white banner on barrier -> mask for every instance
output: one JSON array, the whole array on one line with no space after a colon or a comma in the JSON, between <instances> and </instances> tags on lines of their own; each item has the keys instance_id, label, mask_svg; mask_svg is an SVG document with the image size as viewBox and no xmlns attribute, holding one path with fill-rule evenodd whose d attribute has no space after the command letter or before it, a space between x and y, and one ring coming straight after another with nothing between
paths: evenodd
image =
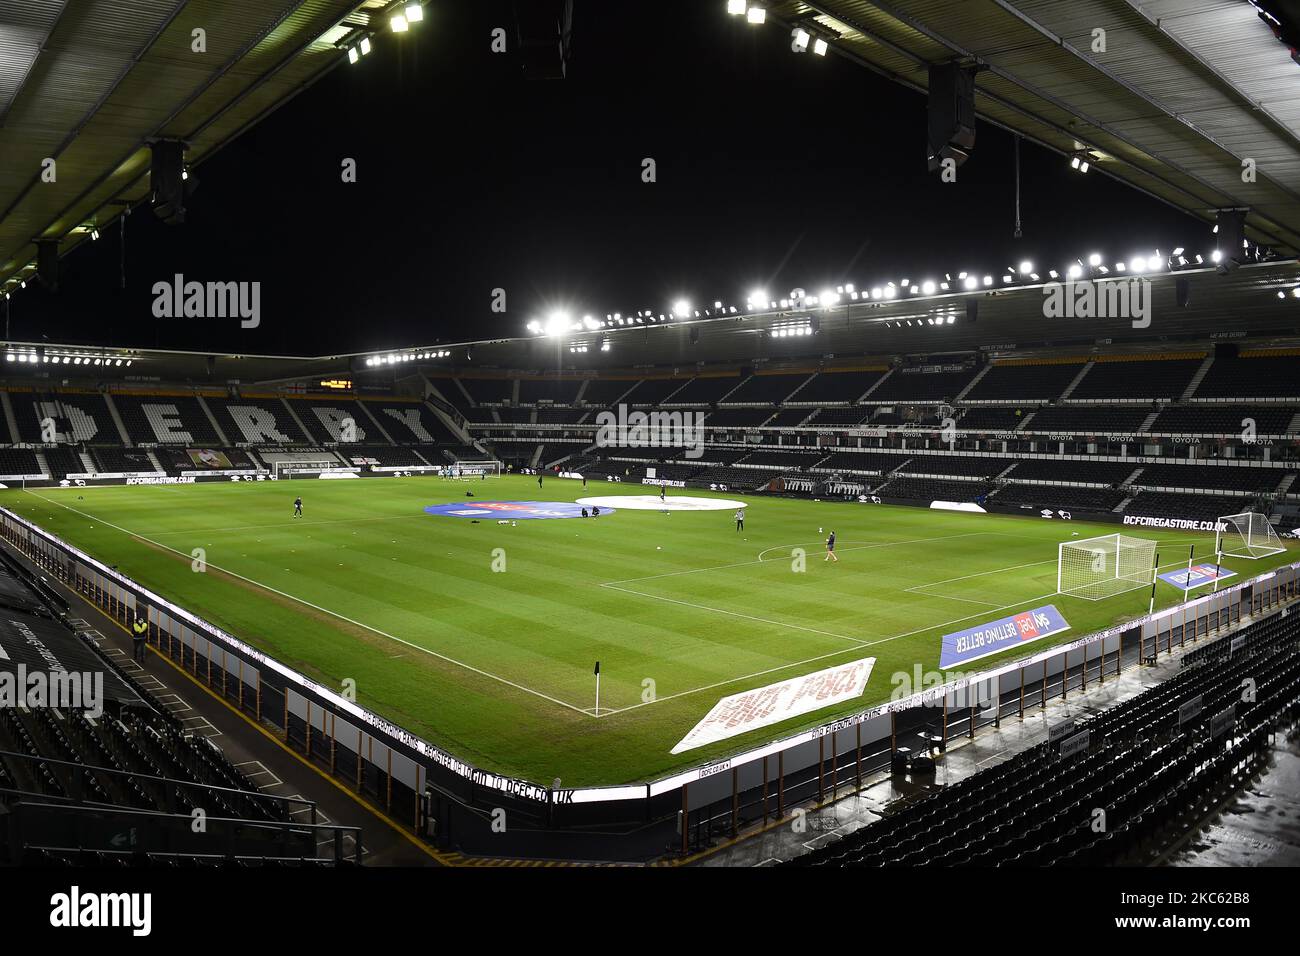
<instances>
[{"instance_id":1,"label":"white banner on barrier","mask_svg":"<svg viewBox=\"0 0 1300 956\"><path fill-rule=\"evenodd\" d=\"M670 752L676 754L703 746L849 700L862 694L868 681L876 658L867 658L725 697L719 700L709 712Z\"/></svg>"}]
</instances>

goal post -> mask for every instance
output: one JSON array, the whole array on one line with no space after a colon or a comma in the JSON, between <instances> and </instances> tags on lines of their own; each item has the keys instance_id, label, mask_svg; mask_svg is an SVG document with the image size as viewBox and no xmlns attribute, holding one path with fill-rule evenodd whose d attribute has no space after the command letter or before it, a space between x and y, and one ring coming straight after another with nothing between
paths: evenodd
<instances>
[{"instance_id":1,"label":"goal post","mask_svg":"<svg viewBox=\"0 0 1300 956\"><path fill-rule=\"evenodd\" d=\"M1058 593L1089 600L1101 600L1129 591L1149 586L1153 581L1156 541L1119 534L1112 534L1092 538L1060 542L1058 549Z\"/></svg>"},{"instance_id":2,"label":"goal post","mask_svg":"<svg viewBox=\"0 0 1300 956\"><path fill-rule=\"evenodd\" d=\"M1216 524L1216 554L1249 559L1257 559L1282 553L1285 549L1267 516L1253 511L1218 517Z\"/></svg>"},{"instance_id":3,"label":"goal post","mask_svg":"<svg viewBox=\"0 0 1300 956\"><path fill-rule=\"evenodd\" d=\"M342 471L348 468L337 459L306 460L279 460L272 462L272 473L277 480L287 479L299 474L318 475L325 472ZM359 469L351 468L353 472Z\"/></svg>"},{"instance_id":4,"label":"goal post","mask_svg":"<svg viewBox=\"0 0 1300 956\"><path fill-rule=\"evenodd\" d=\"M472 478L476 479L484 477L493 478L500 477L502 470L502 462L498 460L460 460L442 467L444 477L465 479Z\"/></svg>"}]
</instances>

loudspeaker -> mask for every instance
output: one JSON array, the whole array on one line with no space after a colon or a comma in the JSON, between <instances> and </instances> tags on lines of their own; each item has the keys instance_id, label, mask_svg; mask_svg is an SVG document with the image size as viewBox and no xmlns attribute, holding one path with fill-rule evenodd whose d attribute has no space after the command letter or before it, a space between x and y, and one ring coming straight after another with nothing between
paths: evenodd
<instances>
[{"instance_id":1,"label":"loudspeaker","mask_svg":"<svg viewBox=\"0 0 1300 956\"><path fill-rule=\"evenodd\" d=\"M55 239L43 239L34 241L37 248L37 274L43 284L50 292L58 292L60 271L59 240Z\"/></svg>"},{"instance_id":2,"label":"loudspeaker","mask_svg":"<svg viewBox=\"0 0 1300 956\"><path fill-rule=\"evenodd\" d=\"M1178 277L1175 284L1177 306L1181 308L1185 308L1189 305L1190 297L1190 281L1185 277Z\"/></svg>"},{"instance_id":3,"label":"loudspeaker","mask_svg":"<svg viewBox=\"0 0 1300 956\"><path fill-rule=\"evenodd\" d=\"M929 72L928 114L928 167L931 172L937 170L944 159L952 158L959 167L965 162L973 149L975 138L974 71L954 63L930 65Z\"/></svg>"},{"instance_id":4,"label":"loudspeaker","mask_svg":"<svg viewBox=\"0 0 1300 956\"><path fill-rule=\"evenodd\" d=\"M564 78L571 55L572 35L573 0L514 0L518 46L524 74L529 79L551 80Z\"/></svg>"},{"instance_id":5,"label":"loudspeaker","mask_svg":"<svg viewBox=\"0 0 1300 956\"><path fill-rule=\"evenodd\" d=\"M1217 248L1221 255L1217 270L1221 273L1227 273L1239 267L1245 259L1244 247L1245 237L1244 233L1246 210L1240 209L1223 209L1217 211Z\"/></svg>"},{"instance_id":6,"label":"loudspeaker","mask_svg":"<svg viewBox=\"0 0 1300 956\"><path fill-rule=\"evenodd\" d=\"M156 216L165 223L171 225L184 223L186 214L186 201L198 183L191 177L187 179L184 163L185 144L178 140L159 140L151 145L152 155L150 172L151 204Z\"/></svg>"},{"instance_id":7,"label":"loudspeaker","mask_svg":"<svg viewBox=\"0 0 1300 956\"><path fill-rule=\"evenodd\" d=\"M978 312L979 304L977 299L968 299L966 302L966 318L968 323L975 323L978 319Z\"/></svg>"}]
</instances>

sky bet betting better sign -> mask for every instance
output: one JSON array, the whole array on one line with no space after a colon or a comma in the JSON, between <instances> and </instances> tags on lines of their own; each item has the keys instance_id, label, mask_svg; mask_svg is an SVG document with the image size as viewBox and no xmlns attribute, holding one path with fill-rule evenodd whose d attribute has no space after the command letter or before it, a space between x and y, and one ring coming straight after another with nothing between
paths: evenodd
<instances>
[{"instance_id":1,"label":"sky bet betting better sign","mask_svg":"<svg viewBox=\"0 0 1300 956\"><path fill-rule=\"evenodd\" d=\"M1004 651L1021 644L1057 634L1069 629L1069 625L1054 605L1048 605L944 636L942 642L940 668L945 669Z\"/></svg>"}]
</instances>

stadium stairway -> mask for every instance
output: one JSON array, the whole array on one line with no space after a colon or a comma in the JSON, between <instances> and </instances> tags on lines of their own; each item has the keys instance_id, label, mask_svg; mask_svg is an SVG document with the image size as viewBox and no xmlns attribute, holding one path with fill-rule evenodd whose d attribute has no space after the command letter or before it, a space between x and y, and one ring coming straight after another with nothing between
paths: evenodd
<instances>
[{"instance_id":1,"label":"stadium stairway","mask_svg":"<svg viewBox=\"0 0 1300 956\"><path fill-rule=\"evenodd\" d=\"M896 366L890 368L885 374L878 379L868 388L864 394L858 397L855 404L859 404L863 402L886 382L893 375L897 368Z\"/></svg>"},{"instance_id":2,"label":"stadium stairway","mask_svg":"<svg viewBox=\"0 0 1300 956\"><path fill-rule=\"evenodd\" d=\"M231 443L225 433L213 412L205 399L202 395L196 395L196 401L211 425L214 431L221 441L223 447L231 447Z\"/></svg>"},{"instance_id":3,"label":"stadium stairway","mask_svg":"<svg viewBox=\"0 0 1300 956\"><path fill-rule=\"evenodd\" d=\"M1077 374L1066 387L1056 401L1062 401L1069 398L1095 363L1092 361L1087 361L1082 367Z\"/></svg>"},{"instance_id":4,"label":"stadium stairway","mask_svg":"<svg viewBox=\"0 0 1300 956\"><path fill-rule=\"evenodd\" d=\"M967 385L959 391L952 401L959 402L976 387L981 380L991 372L994 367L991 363L986 363L979 373L975 375Z\"/></svg>"},{"instance_id":5,"label":"stadium stairway","mask_svg":"<svg viewBox=\"0 0 1300 956\"><path fill-rule=\"evenodd\" d=\"M1180 401L1187 401L1195 394L1196 390L1209 371L1214 361L1214 355L1211 351L1206 357L1189 382L1186 388L1180 397Z\"/></svg>"},{"instance_id":6,"label":"stadium stairway","mask_svg":"<svg viewBox=\"0 0 1300 956\"><path fill-rule=\"evenodd\" d=\"M21 437L16 417L8 391L4 391L0 393L0 404L2 404L4 414L4 418L10 438L9 440L15 443L21 442Z\"/></svg>"},{"instance_id":7,"label":"stadium stairway","mask_svg":"<svg viewBox=\"0 0 1300 956\"><path fill-rule=\"evenodd\" d=\"M804 806L800 817L787 816L749 829L682 862L703 866L776 866L822 849L901 808L954 786L987 769L1009 764L1015 755L1047 743L1049 728L1065 720L1096 718L1110 711L1112 718L1139 695L1166 686L1187 673L1182 658L1210 653L1213 647L1226 648L1229 641L1227 629L1222 633L1213 632L1185 650L1176 648L1153 665L1127 666L1118 677L1108 677L1104 683L1093 683L1085 691L1071 691L1068 699L1053 698L1043 710L1027 711L1023 720L1006 716L999 727L986 727L973 737L950 738L932 777L893 777L887 769L864 777L862 788L855 790L851 776L821 803ZM1242 616L1243 625L1282 618L1276 611L1256 617Z\"/></svg>"},{"instance_id":8,"label":"stadium stairway","mask_svg":"<svg viewBox=\"0 0 1300 956\"><path fill-rule=\"evenodd\" d=\"M111 393L105 391L103 395L105 403L109 411L111 419L121 438L124 447L132 447L134 443L131 441L130 437L115 401Z\"/></svg>"}]
</instances>

